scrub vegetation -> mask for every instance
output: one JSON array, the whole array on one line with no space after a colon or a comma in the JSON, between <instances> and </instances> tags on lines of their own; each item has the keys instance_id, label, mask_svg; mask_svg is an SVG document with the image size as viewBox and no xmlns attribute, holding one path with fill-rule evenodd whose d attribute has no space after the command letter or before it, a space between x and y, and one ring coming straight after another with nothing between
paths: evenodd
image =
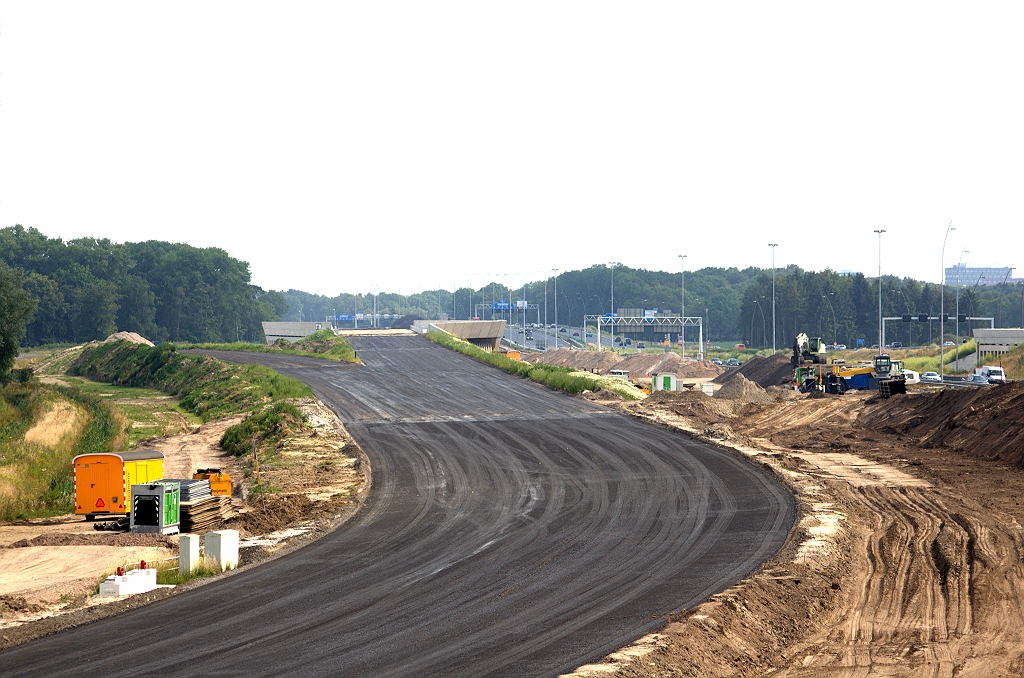
<instances>
[{"instance_id":1,"label":"scrub vegetation","mask_svg":"<svg viewBox=\"0 0 1024 678\"><path fill-rule=\"evenodd\" d=\"M181 354L174 345L149 346L121 341L85 348L72 366L71 373L91 379L121 385L153 388L181 398L181 408L207 421L229 415L253 410L265 404L289 398L312 397L309 387L296 380L279 374L263 366L229 364L207 356Z\"/></svg>"},{"instance_id":2,"label":"scrub vegetation","mask_svg":"<svg viewBox=\"0 0 1024 678\"><path fill-rule=\"evenodd\" d=\"M224 344L203 343L199 344L182 344L177 347L181 349L193 348L268 353L279 353L347 362L354 362L358 361L354 350L347 340L334 334L331 329L322 329L296 342L291 342L281 339L271 345L239 342Z\"/></svg>"},{"instance_id":3,"label":"scrub vegetation","mask_svg":"<svg viewBox=\"0 0 1024 678\"><path fill-rule=\"evenodd\" d=\"M512 359L500 354L486 351L468 342L442 332L432 332L424 335L429 339L448 348L513 374L574 394L587 390L594 391L601 389L611 391L627 399L634 400L641 399L645 396L641 391L622 381L556 366L536 365Z\"/></svg>"}]
</instances>

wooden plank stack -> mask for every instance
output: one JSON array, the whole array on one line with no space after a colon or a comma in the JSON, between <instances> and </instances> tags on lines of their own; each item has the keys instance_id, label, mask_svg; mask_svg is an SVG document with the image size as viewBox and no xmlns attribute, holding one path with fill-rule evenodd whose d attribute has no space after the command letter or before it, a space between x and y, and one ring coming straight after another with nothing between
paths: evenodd
<instances>
[{"instance_id":1,"label":"wooden plank stack","mask_svg":"<svg viewBox=\"0 0 1024 678\"><path fill-rule=\"evenodd\" d=\"M231 498L226 496L212 496L180 503L180 530L184 533L200 533L211 530L220 529L226 521L236 516L237 512L231 504Z\"/></svg>"}]
</instances>

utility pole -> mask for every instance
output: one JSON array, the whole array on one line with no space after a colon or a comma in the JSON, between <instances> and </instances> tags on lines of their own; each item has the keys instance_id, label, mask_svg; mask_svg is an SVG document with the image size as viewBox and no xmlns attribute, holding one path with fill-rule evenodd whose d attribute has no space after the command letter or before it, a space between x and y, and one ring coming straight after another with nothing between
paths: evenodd
<instances>
[{"instance_id":1,"label":"utility pole","mask_svg":"<svg viewBox=\"0 0 1024 678\"><path fill-rule=\"evenodd\" d=\"M940 261L941 274L940 283L940 376L940 381L944 381L944 324L945 320L944 307L944 290L946 282L946 275L944 267L944 252L949 232L956 229L952 227L950 222L945 233ZM1024 309L1024 302L1022 302L1022 309Z\"/></svg>"},{"instance_id":2,"label":"utility pole","mask_svg":"<svg viewBox=\"0 0 1024 678\"><path fill-rule=\"evenodd\" d=\"M558 346L558 327L557 304L557 285L558 269L550 269L554 275L554 301L555 347L557 350Z\"/></svg>"},{"instance_id":3,"label":"utility pole","mask_svg":"<svg viewBox=\"0 0 1024 678\"><path fill-rule=\"evenodd\" d=\"M610 262L609 265L611 268L611 315L609 323L611 327L612 344L611 349L614 353L615 324L614 322L615 318L614 289L614 268L618 265L620 265L619 262ZM598 330L599 335L600 330Z\"/></svg>"},{"instance_id":4,"label":"utility pole","mask_svg":"<svg viewBox=\"0 0 1024 678\"><path fill-rule=\"evenodd\" d=\"M879 333L878 354L881 355L883 348L883 331L882 308L882 286L881 263L881 237L882 233L887 232L883 229L882 229L872 231L878 234L878 271L879 293Z\"/></svg>"},{"instance_id":5,"label":"utility pole","mask_svg":"<svg viewBox=\"0 0 1024 678\"><path fill-rule=\"evenodd\" d=\"M773 340L772 347L774 356L776 352L776 314L775 291L776 279L775 256L775 248L779 245L776 243L770 243L768 244L772 249L772 305L773 327Z\"/></svg>"},{"instance_id":6,"label":"utility pole","mask_svg":"<svg viewBox=\"0 0 1024 678\"><path fill-rule=\"evenodd\" d=\"M681 355L685 358L685 259L687 255L680 254L678 255L681 260L681 310L680 315L681 319L680 334Z\"/></svg>"}]
</instances>

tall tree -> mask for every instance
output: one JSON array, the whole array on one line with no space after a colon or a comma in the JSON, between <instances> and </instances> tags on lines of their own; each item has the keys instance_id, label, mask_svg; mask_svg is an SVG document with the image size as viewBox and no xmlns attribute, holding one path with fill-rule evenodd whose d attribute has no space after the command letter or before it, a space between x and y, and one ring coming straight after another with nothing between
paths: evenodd
<instances>
[{"instance_id":1,"label":"tall tree","mask_svg":"<svg viewBox=\"0 0 1024 678\"><path fill-rule=\"evenodd\" d=\"M10 373L18 354L20 340L23 336L26 324L30 320L35 309L35 302L29 293L23 289L23 273L0 262L0 383L6 383L10 378Z\"/></svg>"}]
</instances>

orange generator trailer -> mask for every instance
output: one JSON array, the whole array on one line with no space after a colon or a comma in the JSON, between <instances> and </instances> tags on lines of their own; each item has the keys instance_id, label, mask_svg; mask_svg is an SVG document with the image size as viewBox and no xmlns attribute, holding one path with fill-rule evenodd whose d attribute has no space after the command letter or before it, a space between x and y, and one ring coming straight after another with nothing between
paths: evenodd
<instances>
[{"instance_id":1,"label":"orange generator trailer","mask_svg":"<svg viewBox=\"0 0 1024 678\"><path fill-rule=\"evenodd\" d=\"M94 453L78 455L73 460L75 508L75 514L85 515L87 521L100 516L122 517L130 512L131 485L150 483L163 477L163 454L157 450L139 449L114 453Z\"/></svg>"},{"instance_id":2,"label":"orange generator trailer","mask_svg":"<svg viewBox=\"0 0 1024 678\"><path fill-rule=\"evenodd\" d=\"M207 469L199 469L191 476L195 480L208 480L211 488L211 494L215 496L226 496L230 497L232 493L232 487L229 474L221 472L220 468L209 468Z\"/></svg>"}]
</instances>

